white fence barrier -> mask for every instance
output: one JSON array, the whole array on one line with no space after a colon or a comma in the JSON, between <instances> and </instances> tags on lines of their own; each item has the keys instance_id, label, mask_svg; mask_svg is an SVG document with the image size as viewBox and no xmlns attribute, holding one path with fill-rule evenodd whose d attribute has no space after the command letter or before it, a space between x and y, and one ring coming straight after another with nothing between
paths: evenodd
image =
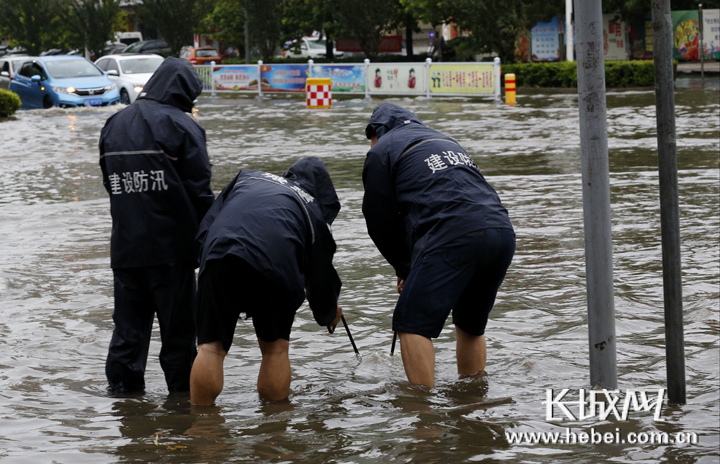
<instances>
[{"instance_id":1,"label":"white fence barrier","mask_svg":"<svg viewBox=\"0 0 720 464\"><path fill-rule=\"evenodd\" d=\"M375 95L425 95L428 99L437 96L470 96L491 97L501 100L500 59L496 57L493 63L444 63L434 63L428 58L425 63L372 63L366 59L364 63L348 64L316 64L310 59L307 64L264 64L260 60L257 65L196 65L195 69L203 82L203 92L221 93L304 93L306 78L330 78L332 82L332 92L336 94L364 94L366 98Z\"/></svg>"}]
</instances>

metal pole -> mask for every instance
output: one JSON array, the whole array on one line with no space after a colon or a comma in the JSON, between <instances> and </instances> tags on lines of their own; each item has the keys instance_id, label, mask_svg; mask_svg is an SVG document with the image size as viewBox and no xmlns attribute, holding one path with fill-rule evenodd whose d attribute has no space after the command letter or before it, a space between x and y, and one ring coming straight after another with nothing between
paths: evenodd
<instances>
[{"instance_id":1,"label":"metal pole","mask_svg":"<svg viewBox=\"0 0 720 464\"><path fill-rule=\"evenodd\" d=\"M704 41L703 43L704 35L704 22L702 4L698 4L698 17L699 33L699 55L701 66L701 80L704 87Z\"/></svg>"},{"instance_id":2,"label":"metal pole","mask_svg":"<svg viewBox=\"0 0 720 464\"><path fill-rule=\"evenodd\" d=\"M494 57L494 70L495 92L495 102L502 102L501 93L501 59L498 57Z\"/></svg>"},{"instance_id":3,"label":"metal pole","mask_svg":"<svg viewBox=\"0 0 720 464\"><path fill-rule=\"evenodd\" d=\"M262 60L258 60L257 66L258 86L258 98L262 100L262 68L263 62Z\"/></svg>"},{"instance_id":4,"label":"metal pole","mask_svg":"<svg viewBox=\"0 0 720 464\"><path fill-rule=\"evenodd\" d=\"M677 158L672 51L674 47L670 0L652 0L653 45L656 103L661 221L664 303L668 396L669 402L685 404L686 396L683 320L681 262L678 202Z\"/></svg>"},{"instance_id":5,"label":"metal pole","mask_svg":"<svg viewBox=\"0 0 720 464\"><path fill-rule=\"evenodd\" d=\"M572 29L572 18L573 0L566 0L566 26L565 30L566 52L566 59L569 63L574 61L573 27Z\"/></svg>"},{"instance_id":6,"label":"metal pole","mask_svg":"<svg viewBox=\"0 0 720 464\"><path fill-rule=\"evenodd\" d=\"M216 93L214 84L213 79L214 73L215 61L211 61L210 64L209 70L210 74L211 97L215 98L216 97Z\"/></svg>"},{"instance_id":7,"label":"metal pole","mask_svg":"<svg viewBox=\"0 0 720 464\"><path fill-rule=\"evenodd\" d=\"M607 141L605 79L603 40L603 28L601 2L597 0L576 0L575 11L578 59L577 63L582 172L586 273L588 314L590 377L591 385L613 389L617 388L616 346L610 203L608 148Z\"/></svg>"},{"instance_id":8,"label":"metal pole","mask_svg":"<svg viewBox=\"0 0 720 464\"><path fill-rule=\"evenodd\" d=\"M426 88L426 97L429 101L431 98L431 75L430 75L432 60L431 58L426 58L425 68L426 70L426 79L427 83Z\"/></svg>"},{"instance_id":9,"label":"metal pole","mask_svg":"<svg viewBox=\"0 0 720 464\"><path fill-rule=\"evenodd\" d=\"M249 23L249 19L248 15L247 8L245 8L245 25L244 30L245 52L245 63L250 65L250 38Z\"/></svg>"}]
</instances>

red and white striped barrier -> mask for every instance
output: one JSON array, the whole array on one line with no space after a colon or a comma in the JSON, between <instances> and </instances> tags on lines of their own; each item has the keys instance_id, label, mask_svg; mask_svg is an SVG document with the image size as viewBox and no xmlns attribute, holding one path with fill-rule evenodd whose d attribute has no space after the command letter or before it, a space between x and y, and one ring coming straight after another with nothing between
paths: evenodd
<instances>
[{"instance_id":1,"label":"red and white striped barrier","mask_svg":"<svg viewBox=\"0 0 720 464\"><path fill-rule=\"evenodd\" d=\"M332 93L331 91L332 83L330 78L308 78L306 81L307 103L307 108L330 108L332 104Z\"/></svg>"}]
</instances>

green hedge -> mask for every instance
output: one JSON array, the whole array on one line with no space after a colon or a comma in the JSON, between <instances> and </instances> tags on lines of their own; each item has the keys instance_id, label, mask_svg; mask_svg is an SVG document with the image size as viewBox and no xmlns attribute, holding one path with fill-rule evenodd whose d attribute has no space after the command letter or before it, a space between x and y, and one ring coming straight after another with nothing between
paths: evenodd
<instances>
[{"instance_id":1,"label":"green hedge","mask_svg":"<svg viewBox=\"0 0 720 464\"><path fill-rule=\"evenodd\" d=\"M572 88L577 87L577 64L573 62L550 62L546 63L530 63L502 64L502 74L514 73L516 77L516 87L549 87ZM612 88L635 87L654 87L654 68L653 61L605 61L605 72L606 86ZM674 61L674 72L678 63Z\"/></svg>"},{"instance_id":2,"label":"green hedge","mask_svg":"<svg viewBox=\"0 0 720 464\"><path fill-rule=\"evenodd\" d=\"M15 113L21 106L21 100L19 96L13 92L4 89L0 89L0 117L6 117L11 115Z\"/></svg>"}]
</instances>

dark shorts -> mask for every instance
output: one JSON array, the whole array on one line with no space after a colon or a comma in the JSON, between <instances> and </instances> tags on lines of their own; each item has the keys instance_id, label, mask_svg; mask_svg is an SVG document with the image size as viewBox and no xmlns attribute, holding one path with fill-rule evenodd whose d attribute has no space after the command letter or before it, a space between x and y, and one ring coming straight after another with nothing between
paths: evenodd
<instances>
[{"instance_id":1,"label":"dark shorts","mask_svg":"<svg viewBox=\"0 0 720 464\"><path fill-rule=\"evenodd\" d=\"M297 307L282 289L243 260L231 255L221 259L208 261L199 280L197 310L195 318L199 345L220 340L226 353L231 346L235 329L240 313L245 313L252 321L257 337L266 342L273 342L279 339L289 340L290 333Z\"/></svg>"},{"instance_id":2,"label":"dark shorts","mask_svg":"<svg viewBox=\"0 0 720 464\"><path fill-rule=\"evenodd\" d=\"M456 239L421 256L411 270L398 301L393 317L393 330L416 334L431 338L438 338L448 316L452 311L453 323L467 333L477 336L484 334L489 314L494 304L497 292L504 278L515 251L515 233L510 229L483 229Z\"/></svg>"}]
</instances>

